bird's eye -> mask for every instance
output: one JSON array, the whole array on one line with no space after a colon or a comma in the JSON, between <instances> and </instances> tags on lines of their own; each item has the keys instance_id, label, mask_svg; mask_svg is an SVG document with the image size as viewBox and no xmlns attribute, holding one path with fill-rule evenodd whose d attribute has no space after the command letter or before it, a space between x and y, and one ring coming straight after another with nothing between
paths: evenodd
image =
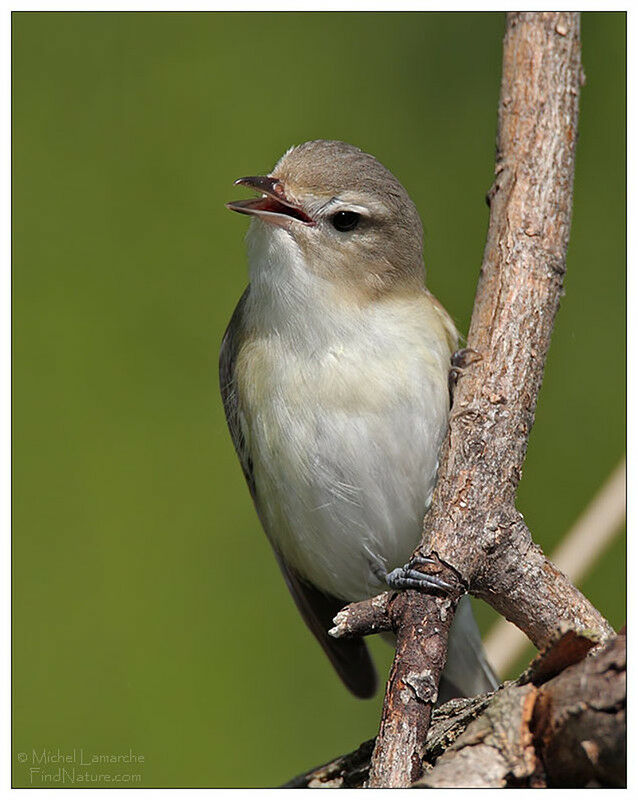
<instances>
[{"instance_id":1,"label":"bird's eye","mask_svg":"<svg viewBox=\"0 0 638 800\"><path fill-rule=\"evenodd\" d=\"M356 228L360 220L360 214L352 211L339 211L331 217L332 226L338 231L343 232L351 231Z\"/></svg>"}]
</instances>

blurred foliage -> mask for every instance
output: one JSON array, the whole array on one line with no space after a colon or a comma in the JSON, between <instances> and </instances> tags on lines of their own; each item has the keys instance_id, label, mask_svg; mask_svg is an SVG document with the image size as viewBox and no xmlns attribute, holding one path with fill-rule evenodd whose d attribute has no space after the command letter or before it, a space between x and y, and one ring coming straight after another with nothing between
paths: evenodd
<instances>
[{"instance_id":1,"label":"blurred foliage","mask_svg":"<svg viewBox=\"0 0 638 800\"><path fill-rule=\"evenodd\" d=\"M85 753L143 753L142 786L269 786L355 746L375 733L381 698L365 703L349 697L294 609L252 507L227 431L217 389L216 358L224 328L247 279L242 241L247 221L225 211L235 177L267 171L288 145L318 137L345 139L376 155L407 186L425 221L428 283L466 331L489 217L484 199L492 177L503 16L495 13L13 13L13 46L14 572L14 752L83 748ZM577 162L574 221L566 285L520 491L520 505L539 543L550 551L622 456L625 439L625 15L594 12L583 17L583 54L586 71ZM619 538L584 585L587 593L617 627L625 618L625 542ZM29 770L15 759L14 784L29 787ZM391 650L374 641L378 664L387 671ZM481 606L480 621L488 626L494 613Z\"/></svg>"}]
</instances>

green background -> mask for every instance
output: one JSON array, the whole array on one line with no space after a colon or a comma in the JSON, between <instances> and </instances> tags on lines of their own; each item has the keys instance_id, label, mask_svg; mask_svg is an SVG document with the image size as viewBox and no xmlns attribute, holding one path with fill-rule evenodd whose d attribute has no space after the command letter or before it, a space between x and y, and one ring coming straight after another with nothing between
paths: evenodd
<instances>
[{"instance_id":1,"label":"green background","mask_svg":"<svg viewBox=\"0 0 638 800\"><path fill-rule=\"evenodd\" d=\"M403 181L425 220L428 284L466 332L489 218L484 196L491 183L504 18L498 13L13 13L13 440L14 782L31 786L20 752L83 748L85 753L142 753L142 786L271 786L355 746L376 732L381 697L364 703L349 696L297 615L257 521L227 433L217 387L217 352L224 328L247 279L242 241L248 221L223 209L237 194L233 178L266 172L289 145L313 138L343 138L373 153ZM583 18L583 56L586 72L577 160L574 219L566 282L518 503L539 543L550 552L624 453L625 433L625 16L604 12ZM617 627L625 618L625 544L619 536L583 585L587 594ZM372 645L382 671L390 664L390 649L378 641ZM478 609L484 628L494 619L490 609Z\"/></svg>"}]
</instances>

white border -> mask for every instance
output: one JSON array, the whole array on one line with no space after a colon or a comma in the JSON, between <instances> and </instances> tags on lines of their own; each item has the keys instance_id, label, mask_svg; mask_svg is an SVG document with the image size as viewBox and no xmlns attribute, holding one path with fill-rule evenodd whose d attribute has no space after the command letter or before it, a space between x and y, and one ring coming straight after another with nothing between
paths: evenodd
<instances>
[{"instance_id":1,"label":"white border","mask_svg":"<svg viewBox=\"0 0 638 800\"><path fill-rule=\"evenodd\" d=\"M2 572L6 611L2 616L2 655L0 673L4 690L0 707L4 721L0 728L0 793L9 793L11 769L10 670L10 561L8 557L10 542L10 387L11 341L10 312L11 302L10 171L11 159L10 76L11 11L169 11L382 11L472 11L549 10L547 3L529 2L501 2L484 5L469 2L445 5L439 2L345 2L251 2L233 3L189 2L183 6L176 2L150 2L143 0L126 3L104 0L97 2L32 3L16 0L11 3L3 3L0 18L0 46L2 54L2 85L5 89L3 108L2 141L4 190L2 197L1 232L5 265L0 293L0 326L3 345L0 349L0 369L4 379L1 400L3 425L0 429L0 443L4 456L0 462L0 468L5 555ZM581 0L578 2L560 2L560 10L605 11L627 11L628 88L636 85L636 55L632 47L634 27L630 4L605 3ZM635 518L632 488L637 488L632 456L636 442L636 430L631 412L638 404L635 375L631 369L628 387L628 530L633 531ZM628 91L628 221L634 219L633 191L638 175L631 145L636 109L635 94ZM628 225L628 272L627 297L629 310L635 308L638 298L633 255L635 251L634 226ZM64 798L69 795L75 798L97 790L60 788L55 790L37 789L18 789L19 793L36 793L40 797ZM140 789L100 789L99 797L121 797L123 793L134 793L137 798L144 798L159 791L166 792L183 791L179 789ZM638 317L630 312L628 324L628 364L635 364L637 355L635 344L638 332ZM635 789L638 784L636 763L631 756L628 760L628 786ZM637 752L632 717L628 729L628 753ZM271 792L277 789L242 790L238 789L202 789L222 795L246 791ZM633 621L634 594L631 579L628 583L628 616ZM634 673L630 666L628 689L630 711L633 707ZM630 665L636 663L632 656L636 651L633 637L629 635ZM633 572L634 550L628 545L628 569ZM605 281L605 265L601 264L600 280ZM546 795L560 790L544 790ZM465 790L446 790L455 794ZM493 789L480 796L489 797ZM401 790L376 790L382 792L392 792Z\"/></svg>"}]
</instances>

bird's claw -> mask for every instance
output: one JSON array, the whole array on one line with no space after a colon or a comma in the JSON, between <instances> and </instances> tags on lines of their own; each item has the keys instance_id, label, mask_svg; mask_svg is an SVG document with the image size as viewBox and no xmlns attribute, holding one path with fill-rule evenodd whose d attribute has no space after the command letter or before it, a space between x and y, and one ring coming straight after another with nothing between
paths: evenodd
<instances>
[{"instance_id":1,"label":"bird's claw","mask_svg":"<svg viewBox=\"0 0 638 800\"><path fill-rule=\"evenodd\" d=\"M437 576L420 571L417 567L422 566L430 566L437 563L434 559L427 557L414 557L404 566L393 570L386 575L386 582L390 588L397 590L412 589L428 593L435 591L446 593L454 592L456 587Z\"/></svg>"},{"instance_id":2,"label":"bird's claw","mask_svg":"<svg viewBox=\"0 0 638 800\"><path fill-rule=\"evenodd\" d=\"M455 352L451 357L451 365L448 374L448 388L450 399L450 403L452 403L454 390L456 384L464 369L481 360L482 356L476 351L470 348L463 348Z\"/></svg>"}]
</instances>

